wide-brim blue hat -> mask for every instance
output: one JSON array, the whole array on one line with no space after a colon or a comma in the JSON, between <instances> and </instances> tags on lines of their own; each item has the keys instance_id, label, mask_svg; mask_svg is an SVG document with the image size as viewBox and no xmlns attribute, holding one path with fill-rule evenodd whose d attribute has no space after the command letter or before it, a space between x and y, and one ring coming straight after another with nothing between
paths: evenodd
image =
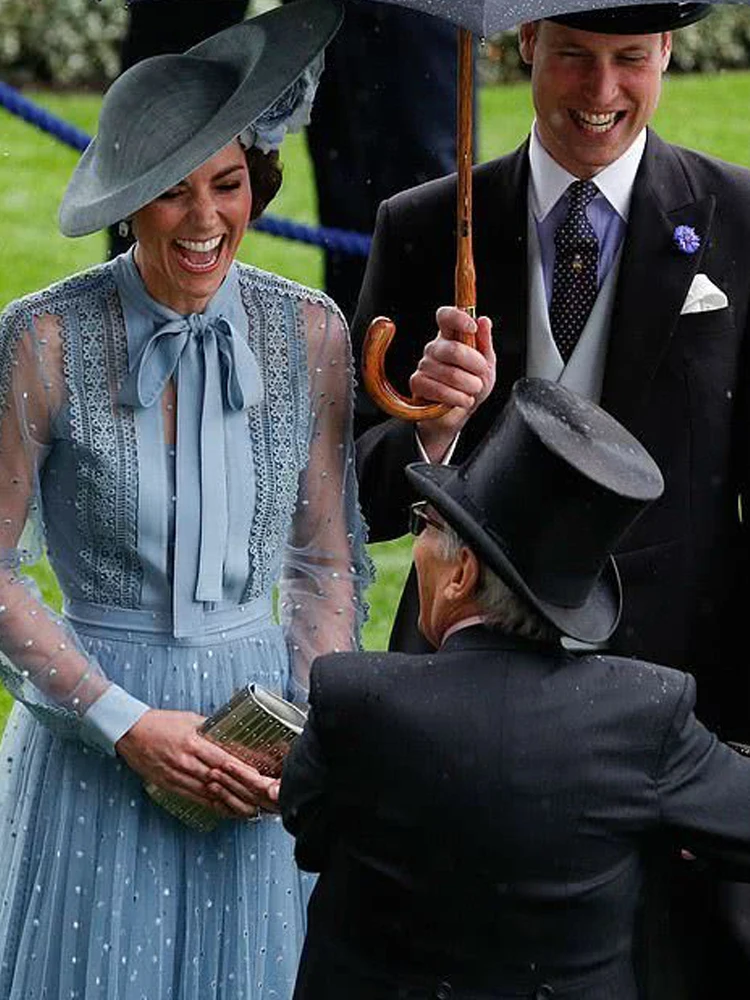
<instances>
[{"instance_id":1,"label":"wide-brim blue hat","mask_svg":"<svg viewBox=\"0 0 750 1000\"><path fill-rule=\"evenodd\" d=\"M664 2L579 11L550 17L547 19L569 27L596 33L629 35L644 34L653 34L677 30L692 24L706 17L712 11L712 4L695 2Z\"/></svg>"},{"instance_id":2,"label":"wide-brim blue hat","mask_svg":"<svg viewBox=\"0 0 750 1000\"><path fill-rule=\"evenodd\" d=\"M129 216L189 175L270 110L300 78L338 30L343 14L342 0L297 0L217 33L181 55L160 55L138 62L118 78L107 91L101 109L98 132L81 157L64 194L59 213L59 227L65 236L79 236L93 233Z\"/></svg>"},{"instance_id":3,"label":"wide-brim blue hat","mask_svg":"<svg viewBox=\"0 0 750 1000\"><path fill-rule=\"evenodd\" d=\"M652 501L663 493L663 480L657 464L635 437L600 407L558 384L543 379L527 378L516 381L507 405L479 446L460 467L420 463L407 466L407 477L418 494L428 500L474 552L510 588L567 636L591 643L604 642L616 628L621 610L621 590L616 564L611 554L619 540Z\"/></svg>"}]
</instances>

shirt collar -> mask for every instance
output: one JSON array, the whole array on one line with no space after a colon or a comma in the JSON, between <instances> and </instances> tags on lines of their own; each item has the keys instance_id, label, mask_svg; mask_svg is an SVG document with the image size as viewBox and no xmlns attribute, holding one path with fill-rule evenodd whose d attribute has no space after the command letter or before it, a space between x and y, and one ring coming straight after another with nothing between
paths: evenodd
<instances>
[{"instance_id":1,"label":"shirt collar","mask_svg":"<svg viewBox=\"0 0 750 1000\"><path fill-rule=\"evenodd\" d=\"M544 654L565 655L574 655L563 649L559 641L529 639L504 633L496 627L488 626L484 623L470 625L466 623L451 631L451 635L443 640L439 652L454 652L459 650L475 649L512 650L537 651Z\"/></svg>"},{"instance_id":2,"label":"shirt collar","mask_svg":"<svg viewBox=\"0 0 750 1000\"><path fill-rule=\"evenodd\" d=\"M147 290L134 259L134 247L127 252L115 258L112 263L114 278L123 304L128 341L128 349L131 367L135 364L142 346L152 335L154 330L169 322L182 319L181 315L153 298ZM241 298L237 264L233 261L223 282L206 306L203 314L208 319L223 317L228 321L238 335L248 339L248 319Z\"/></svg>"},{"instance_id":3,"label":"shirt collar","mask_svg":"<svg viewBox=\"0 0 750 1000\"><path fill-rule=\"evenodd\" d=\"M535 123L532 129L529 149L530 171L530 203L536 222L542 222L557 203L568 187L577 178L556 162L543 146L538 137ZM622 219L627 222L635 177L646 145L646 130L644 127L624 154L592 178L602 194Z\"/></svg>"},{"instance_id":4,"label":"shirt collar","mask_svg":"<svg viewBox=\"0 0 750 1000\"><path fill-rule=\"evenodd\" d=\"M443 635L441 641L441 645L452 635L460 630L484 623L484 617L480 615L473 615L460 620L448 628Z\"/></svg>"},{"instance_id":5,"label":"shirt collar","mask_svg":"<svg viewBox=\"0 0 750 1000\"><path fill-rule=\"evenodd\" d=\"M115 277L120 293L129 306L156 325L181 319L182 315L166 305L154 299L148 291L135 262L135 247L131 247L126 253L117 257L113 262ZM222 316L243 326L244 310L242 309L239 288L239 277L236 264L233 260L224 280L207 304L203 313L207 318Z\"/></svg>"}]
</instances>

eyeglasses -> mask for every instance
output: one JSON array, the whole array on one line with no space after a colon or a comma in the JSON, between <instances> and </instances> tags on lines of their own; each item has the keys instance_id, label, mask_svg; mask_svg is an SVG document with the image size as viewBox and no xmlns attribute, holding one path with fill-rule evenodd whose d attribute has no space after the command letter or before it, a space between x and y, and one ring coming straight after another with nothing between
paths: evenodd
<instances>
[{"instance_id":1,"label":"eyeglasses","mask_svg":"<svg viewBox=\"0 0 750 1000\"><path fill-rule=\"evenodd\" d=\"M418 501L410 506L409 529L414 536L419 536L428 524L442 532L446 529L446 525L430 512L428 501Z\"/></svg>"}]
</instances>

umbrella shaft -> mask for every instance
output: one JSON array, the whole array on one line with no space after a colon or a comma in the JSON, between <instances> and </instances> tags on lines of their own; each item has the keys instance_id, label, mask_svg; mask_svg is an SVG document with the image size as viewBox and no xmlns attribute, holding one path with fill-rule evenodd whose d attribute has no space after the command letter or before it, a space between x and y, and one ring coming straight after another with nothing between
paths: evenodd
<instances>
[{"instance_id":1,"label":"umbrella shaft","mask_svg":"<svg viewBox=\"0 0 750 1000\"><path fill-rule=\"evenodd\" d=\"M472 180L471 173L473 162L473 37L470 31L460 27L458 38L458 167L457 216L457 259L455 277L455 304L473 315L476 303L475 274L472 241Z\"/></svg>"}]
</instances>

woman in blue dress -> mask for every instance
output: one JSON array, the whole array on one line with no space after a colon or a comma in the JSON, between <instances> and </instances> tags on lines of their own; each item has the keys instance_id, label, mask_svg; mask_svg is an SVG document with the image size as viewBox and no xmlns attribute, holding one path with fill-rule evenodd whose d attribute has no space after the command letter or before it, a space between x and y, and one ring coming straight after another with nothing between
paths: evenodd
<instances>
[{"instance_id":1,"label":"woman in blue dress","mask_svg":"<svg viewBox=\"0 0 750 1000\"><path fill-rule=\"evenodd\" d=\"M251 680L303 704L310 660L319 653L356 644L367 566L356 496L351 435L351 362L345 323L327 296L233 260L249 219L257 216L279 185L275 149L287 128L301 125L319 69L319 54L340 23L335 0L300 0L210 38L185 56L160 56L134 67L114 84L104 100L98 135L80 161L62 203L61 229L75 236L127 219L137 240L134 251L12 304L0 320L0 672L17 703L8 723L0 757L0 997L4 1000L281 1000L290 996L304 927L305 885L293 862L292 845L275 814L274 784L195 733L198 722ZM150 781L215 809L224 820L209 834L196 833L159 808L143 790ZM46 607L21 570L45 548L65 596L61 616ZM278 625L271 605L278 585Z\"/></svg>"}]
</instances>

